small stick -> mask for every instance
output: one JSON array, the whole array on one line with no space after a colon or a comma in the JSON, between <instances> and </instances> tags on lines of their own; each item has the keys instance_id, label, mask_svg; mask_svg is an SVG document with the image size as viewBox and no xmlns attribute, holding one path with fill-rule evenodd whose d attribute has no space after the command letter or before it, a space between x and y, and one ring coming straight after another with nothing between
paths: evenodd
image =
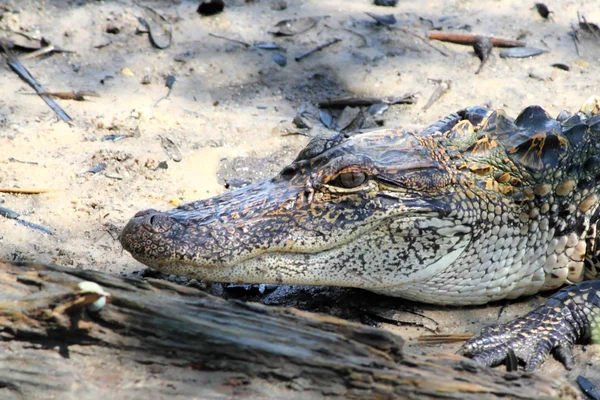
<instances>
[{"instance_id":1,"label":"small stick","mask_svg":"<svg viewBox=\"0 0 600 400\"><path fill-rule=\"evenodd\" d=\"M584 15L581 15L581 17L584 23L588 28L589 32L590 31L597 41L600 41L600 39L594 29L587 21Z\"/></svg>"},{"instance_id":2,"label":"small stick","mask_svg":"<svg viewBox=\"0 0 600 400\"><path fill-rule=\"evenodd\" d=\"M438 40L457 44L468 45L472 46L480 35L470 34L461 34L441 32L431 32L428 37L432 40ZM510 40L506 39L493 37L489 37L494 47L525 47L527 43L520 41Z\"/></svg>"},{"instance_id":3,"label":"small stick","mask_svg":"<svg viewBox=\"0 0 600 400\"><path fill-rule=\"evenodd\" d=\"M474 335L469 333L465 333L463 334L453 334L431 335L422 335L418 337L418 342L439 343L445 343L460 342L465 341L471 338Z\"/></svg>"},{"instance_id":4,"label":"small stick","mask_svg":"<svg viewBox=\"0 0 600 400\"><path fill-rule=\"evenodd\" d=\"M572 36L577 55L580 56L579 50L577 42L579 41L576 28L574 24L571 24L572 30Z\"/></svg>"},{"instance_id":5,"label":"small stick","mask_svg":"<svg viewBox=\"0 0 600 400\"><path fill-rule=\"evenodd\" d=\"M307 52L295 57L295 61L298 62L307 57L330 46L334 44L342 41L342 39L336 38L324 44L320 45L313 49L308 51Z\"/></svg>"},{"instance_id":6,"label":"small stick","mask_svg":"<svg viewBox=\"0 0 600 400\"><path fill-rule=\"evenodd\" d=\"M40 49L24 55L20 57L20 60L25 60L37 57L54 51L55 50L55 46L53 45L49 45Z\"/></svg>"},{"instance_id":7,"label":"small stick","mask_svg":"<svg viewBox=\"0 0 600 400\"><path fill-rule=\"evenodd\" d=\"M32 93L20 93L26 95L31 95L50 96L65 100L86 101L86 96L92 97L99 97L98 93L91 91L79 91L75 92L54 92Z\"/></svg>"},{"instance_id":8,"label":"small stick","mask_svg":"<svg viewBox=\"0 0 600 400\"><path fill-rule=\"evenodd\" d=\"M21 194L39 194L53 192L57 191L57 189L38 189L32 188L28 189L14 188L4 188L0 187L0 193Z\"/></svg>"},{"instance_id":9,"label":"small stick","mask_svg":"<svg viewBox=\"0 0 600 400\"><path fill-rule=\"evenodd\" d=\"M431 106L443 96L446 92L450 90L451 86L451 82L450 80L446 80L444 81L440 81L437 88L435 90L423 108L424 111L428 110Z\"/></svg>"},{"instance_id":10,"label":"small stick","mask_svg":"<svg viewBox=\"0 0 600 400\"><path fill-rule=\"evenodd\" d=\"M67 113L50 97L41 95L46 91L32 76L19 60L8 48L6 43L2 40L0 40L0 47L2 47L6 56L9 67L32 87L37 93L41 94L40 96L46 103L58 116L61 119L65 122L70 123L71 119Z\"/></svg>"},{"instance_id":11,"label":"small stick","mask_svg":"<svg viewBox=\"0 0 600 400\"><path fill-rule=\"evenodd\" d=\"M348 32L362 39L363 43L362 45L356 47L358 48L362 48L367 46L367 40L364 35L361 34L345 28L341 28L341 30ZM329 28L334 29L336 28L331 28L331 27Z\"/></svg>"},{"instance_id":12,"label":"small stick","mask_svg":"<svg viewBox=\"0 0 600 400\"><path fill-rule=\"evenodd\" d=\"M7 159L9 160L7 161L14 162L29 164L34 165L39 165L39 163L38 162L28 161L21 160L11 157Z\"/></svg>"},{"instance_id":13,"label":"small stick","mask_svg":"<svg viewBox=\"0 0 600 400\"><path fill-rule=\"evenodd\" d=\"M208 34L208 35L213 37L225 40L236 43L240 44L248 48L252 46L250 44L243 41L229 38L211 33Z\"/></svg>"},{"instance_id":14,"label":"small stick","mask_svg":"<svg viewBox=\"0 0 600 400\"><path fill-rule=\"evenodd\" d=\"M419 39L425 43L427 45L440 53L446 57L449 57L450 55L449 53L435 46L428 40L415 33L411 32L409 32L411 35Z\"/></svg>"}]
</instances>

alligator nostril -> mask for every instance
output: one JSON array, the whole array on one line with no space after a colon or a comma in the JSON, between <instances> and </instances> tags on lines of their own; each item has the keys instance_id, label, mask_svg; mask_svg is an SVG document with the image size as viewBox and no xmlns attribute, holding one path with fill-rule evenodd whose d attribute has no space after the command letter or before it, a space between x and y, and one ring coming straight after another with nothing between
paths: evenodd
<instances>
[{"instance_id":1,"label":"alligator nostril","mask_svg":"<svg viewBox=\"0 0 600 400\"><path fill-rule=\"evenodd\" d=\"M139 217L145 216L145 215L157 213L157 210L153 209L147 209L137 212L134 216L134 218Z\"/></svg>"},{"instance_id":2,"label":"alligator nostril","mask_svg":"<svg viewBox=\"0 0 600 400\"><path fill-rule=\"evenodd\" d=\"M155 213L145 218L142 224L144 228L151 232L156 233L162 233L166 232L171 229L174 223L172 219L168 216L163 213L159 213L155 212Z\"/></svg>"}]
</instances>

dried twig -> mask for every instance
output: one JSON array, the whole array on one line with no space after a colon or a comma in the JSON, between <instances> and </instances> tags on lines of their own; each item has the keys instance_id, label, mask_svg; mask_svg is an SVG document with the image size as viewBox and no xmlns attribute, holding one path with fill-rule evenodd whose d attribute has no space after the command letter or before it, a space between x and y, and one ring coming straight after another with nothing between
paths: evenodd
<instances>
[{"instance_id":1,"label":"dried twig","mask_svg":"<svg viewBox=\"0 0 600 400\"><path fill-rule=\"evenodd\" d=\"M25 60L33 58L53 52L55 50L55 46L51 45L44 47L32 52L21 56L19 60Z\"/></svg>"},{"instance_id":2,"label":"dried twig","mask_svg":"<svg viewBox=\"0 0 600 400\"><path fill-rule=\"evenodd\" d=\"M596 28L595 30L587 21L584 15L581 15L581 19L582 19L584 24L586 25L588 29L592 34L597 41L600 41L600 38L596 32ZM579 14L578 12L578 16L579 18Z\"/></svg>"},{"instance_id":3,"label":"dried twig","mask_svg":"<svg viewBox=\"0 0 600 400\"><path fill-rule=\"evenodd\" d=\"M295 61L298 62L307 57L330 46L334 44L342 41L342 39L338 38L334 38L334 39L324 44L320 45L313 49L308 51L307 52L295 57Z\"/></svg>"},{"instance_id":4,"label":"dried twig","mask_svg":"<svg viewBox=\"0 0 600 400\"><path fill-rule=\"evenodd\" d=\"M368 43L366 37L363 35L359 33L349 29L345 28L341 28L341 30L345 31L354 35L360 38L363 42L363 44L355 47L360 48L366 47ZM329 27L332 29L335 29L333 28Z\"/></svg>"},{"instance_id":5,"label":"dried twig","mask_svg":"<svg viewBox=\"0 0 600 400\"><path fill-rule=\"evenodd\" d=\"M27 189L19 188L14 188L0 187L0 193L21 194L39 194L53 192L59 191L56 189L41 189L31 188Z\"/></svg>"},{"instance_id":6,"label":"dried twig","mask_svg":"<svg viewBox=\"0 0 600 400\"><path fill-rule=\"evenodd\" d=\"M576 53L578 56L580 55L578 45L579 38L577 34L577 29L574 24L571 24L572 31L571 32L571 36L572 36L576 52Z\"/></svg>"},{"instance_id":7,"label":"dried twig","mask_svg":"<svg viewBox=\"0 0 600 400\"><path fill-rule=\"evenodd\" d=\"M146 29L149 35L150 41L152 45L159 49L164 49L168 48L171 44L172 38L171 28L167 25L164 26L159 24L161 28L165 35L166 39L164 43L161 43L157 36L155 31L152 28L146 19L142 17L138 17L138 20L142 26Z\"/></svg>"},{"instance_id":8,"label":"dried twig","mask_svg":"<svg viewBox=\"0 0 600 400\"><path fill-rule=\"evenodd\" d=\"M465 333L463 334L452 334L430 335L422 335L418 337L418 342L439 343L445 343L460 342L465 341L471 338L474 335L470 333Z\"/></svg>"},{"instance_id":9,"label":"dried twig","mask_svg":"<svg viewBox=\"0 0 600 400\"><path fill-rule=\"evenodd\" d=\"M435 46L428 40L413 32L411 32L409 31L408 33L424 42L426 45L437 51L441 54L447 57L451 56L450 55L449 53L444 50L441 49L436 46Z\"/></svg>"},{"instance_id":10,"label":"dried twig","mask_svg":"<svg viewBox=\"0 0 600 400\"><path fill-rule=\"evenodd\" d=\"M415 97L416 93L412 93L403 96L395 97L367 97L347 96L338 98L321 100L318 104L319 107L340 108L348 106L352 107L363 106L370 106L374 104L386 104L390 105L399 104L414 104L416 101Z\"/></svg>"},{"instance_id":11,"label":"dried twig","mask_svg":"<svg viewBox=\"0 0 600 400\"><path fill-rule=\"evenodd\" d=\"M211 33L207 34L212 37L213 37L225 40L239 44L240 44L248 48L251 46L250 44L240 40L233 39L215 34Z\"/></svg>"},{"instance_id":12,"label":"dried twig","mask_svg":"<svg viewBox=\"0 0 600 400\"><path fill-rule=\"evenodd\" d=\"M32 87L56 114L65 122L69 122L72 120L67 113L49 96L43 96L43 93L47 91L33 78L29 72L8 48L6 44L3 40L0 40L0 47L2 47L7 58L8 66Z\"/></svg>"},{"instance_id":13,"label":"dried twig","mask_svg":"<svg viewBox=\"0 0 600 400\"><path fill-rule=\"evenodd\" d=\"M450 90L451 86L451 82L450 80L446 80L444 81L438 81L438 86L433 93L424 107L423 105L423 110L427 110L447 92Z\"/></svg>"},{"instance_id":14,"label":"dried twig","mask_svg":"<svg viewBox=\"0 0 600 400\"><path fill-rule=\"evenodd\" d=\"M475 42L482 35L468 34L461 34L442 32L430 32L428 37L432 40L438 40L457 44L468 45L472 46ZM525 42L506 39L493 37L489 37L494 47L523 47L527 44Z\"/></svg>"},{"instance_id":15,"label":"dried twig","mask_svg":"<svg viewBox=\"0 0 600 400\"><path fill-rule=\"evenodd\" d=\"M86 97L96 97L100 96L95 92L91 91L79 91L75 92L71 91L72 92L54 92L32 93L21 93L27 95L31 95L50 96L64 100L87 101Z\"/></svg>"}]
</instances>

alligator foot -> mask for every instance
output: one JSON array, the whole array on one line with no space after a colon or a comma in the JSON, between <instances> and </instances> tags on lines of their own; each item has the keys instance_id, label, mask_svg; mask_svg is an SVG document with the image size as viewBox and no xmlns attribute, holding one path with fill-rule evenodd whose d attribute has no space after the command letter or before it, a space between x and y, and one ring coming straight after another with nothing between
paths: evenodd
<instances>
[{"instance_id":1,"label":"alligator foot","mask_svg":"<svg viewBox=\"0 0 600 400\"><path fill-rule=\"evenodd\" d=\"M590 281L570 286L562 290L550 298L542 305L530 313L507 324L485 328L479 337L471 339L458 351L462 354L472 358L479 363L488 366L494 366L504 362L512 350L526 371L536 371L551 352L569 370L573 364L572 346L575 342L581 340L589 338L592 334L597 335L600 328L600 281Z\"/></svg>"}]
</instances>

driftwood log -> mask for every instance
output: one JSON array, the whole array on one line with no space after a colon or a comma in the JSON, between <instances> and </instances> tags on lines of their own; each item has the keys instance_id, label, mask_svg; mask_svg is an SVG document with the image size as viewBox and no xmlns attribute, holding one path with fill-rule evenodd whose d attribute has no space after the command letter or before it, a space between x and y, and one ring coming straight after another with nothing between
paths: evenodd
<instances>
[{"instance_id":1,"label":"driftwood log","mask_svg":"<svg viewBox=\"0 0 600 400\"><path fill-rule=\"evenodd\" d=\"M193 288L153 279L139 280L86 270L44 265L0 261L0 399L225 399L234 397L257 399L284 398L364 398L457 399L506 398L517 399L578 398L578 392L562 378L523 373L509 373L482 367L467 359L454 355L416 356L403 352L403 339L386 331L323 315L222 299ZM102 291L109 293L108 303L96 312L89 308L104 296ZM80 282L94 282L101 286L101 291L96 286Z\"/></svg>"}]
</instances>

